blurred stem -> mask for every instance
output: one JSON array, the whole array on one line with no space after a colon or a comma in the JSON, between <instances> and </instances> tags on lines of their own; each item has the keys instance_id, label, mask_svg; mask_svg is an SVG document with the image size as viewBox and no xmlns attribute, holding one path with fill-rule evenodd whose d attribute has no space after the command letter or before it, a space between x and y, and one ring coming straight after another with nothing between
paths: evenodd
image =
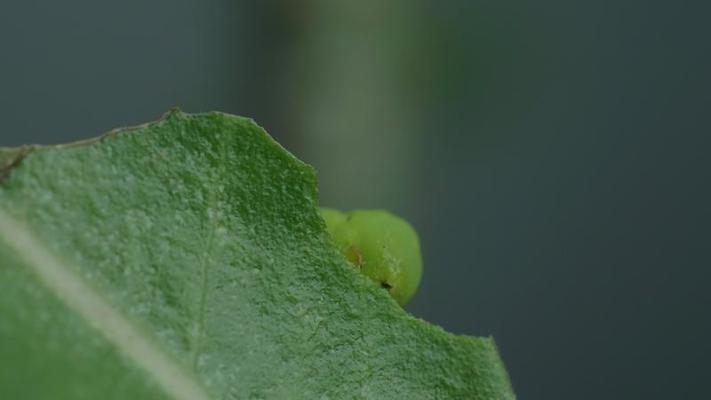
<instances>
[{"instance_id":1,"label":"blurred stem","mask_svg":"<svg viewBox=\"0 0 711 400\"><path fill-rule=\"evenodd\" d=\"M414 32L419 16L415 8L404 1L383 2L369 1L322 1L303 2L307 16L301 40L296 43L292 54L296 73L291 76L292 104L298 104L304 140L302 157L318 169L322 203L342 208L369 207L402 208L415 194L415 171L418 162L422 122L414 99L408 94L402 78L409 52L415 47L419 35Z\"/></svg>"}]
</instances>

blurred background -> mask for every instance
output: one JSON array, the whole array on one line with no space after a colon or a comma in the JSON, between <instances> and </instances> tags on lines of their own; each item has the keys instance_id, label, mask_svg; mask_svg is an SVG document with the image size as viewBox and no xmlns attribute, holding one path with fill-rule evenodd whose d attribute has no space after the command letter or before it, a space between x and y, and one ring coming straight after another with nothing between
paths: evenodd
<instances>
[{"instance_id":1,"label":"blurred background","mask_svg":"<svg viewBox=\"0 0 711 400\"><path fill-rule=\"evenodd\" d=\"M295 155L318 168L322 204L339 208L386 208L411 220L421 235L426 266L421 290L407 308L412 314L460 334L494 335L520 399L675 399L708 397L711 321L709 317L709 226L711 59L709 8L688 2L610 1L373 1L218 1L178 0L105 2L101 1L4 1L0 7L0 147L30 143L58 143L94 136L112 128L153 120L175 105L189 112L216 110L252 117Z\"/></svg>"}]
</instances>

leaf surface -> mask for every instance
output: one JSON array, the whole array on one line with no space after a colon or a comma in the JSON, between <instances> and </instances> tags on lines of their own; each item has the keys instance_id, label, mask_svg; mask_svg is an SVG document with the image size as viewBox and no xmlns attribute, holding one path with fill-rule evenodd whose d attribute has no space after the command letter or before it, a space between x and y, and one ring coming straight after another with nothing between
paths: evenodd
<instances>
[{"instance_id":1,"label":"leaf surface","mask_svg":"<svg viewBox=\"0 0 711 400\"><path fill-rule=\"evenodd\" d=\"M424 399L514 399L508 378L492 339L452 335L406 313L389 295L360 274L333 248L318 210L315 171L285 151L251 120L219 113L191 115L174 110L157 122L110 132L100 138L72 145L0 149L0 398L27 399Z\"/></svg>"}]
</instances>

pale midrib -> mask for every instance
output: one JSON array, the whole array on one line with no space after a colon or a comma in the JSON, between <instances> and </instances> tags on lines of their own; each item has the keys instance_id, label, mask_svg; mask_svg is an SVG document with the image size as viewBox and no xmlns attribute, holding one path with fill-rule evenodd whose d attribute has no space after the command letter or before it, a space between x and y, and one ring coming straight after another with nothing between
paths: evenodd
<instances>
[{"instance_id":1,"label":"pale midrib","mask_svg":"<svg viewBox=\"0 0 711 400\"><path fill-rule=\"evenodd\" d=\"M206 249L201 260L200 294L197 312L197 331L193 343L193 368L198 368L198 361L200 354L205 333L206 314L209 280L209 274L211 266L211 261L214 248L214 240L216 228L211 226L210 232L207 241ZM209 207L215 209L216 202L212 199L212 195ZM207 218L211 225L215 223L212 218Z\"/></svg>"},{"instance_id":2,"label":"pale midrib","mask_svg":"<svg viewBox=\"0 0 711 400\"><path fill-rule=\"evenodd\" d=\"M199 359L202 350L204 338L206 333L206 319L209 287L210 271L212 267L212 259L214 251L214 242L217 229L218 229L219 219L215 217L215 213L219 213L218 206L218 192L211 189L208 193L208 204L207 206L208 214L205 219L208 221L209 235L207 239L206 248L200 261L201 274L200 279L200 289L197 313L197 331L192 343L193 359L193 368L198 369ZM219 163L220 168L214 172L210 183L209 188L214 188L219 186L222 174L226 174L225 167L225 146L219 146L220 154L222 162Z\"/></svg>"},{"instance_id":3,"label":"pale midrib","mask_svg":"<svg viewBox=\"0 0 711 400\"><path fill-rule=\"evenodd\" d=\"M0 238L9 245L36 275L42 283L52 292L70 309L77 313L114 345L116 349L130 359L154 379L168 395L177 400L206 400L210 398L193 375L180 366L129 320L114 308L75 272L72 268L50 253L42 243L34 237L27 228L5 212L0 209Z\"/></svg>"}]
</instances>

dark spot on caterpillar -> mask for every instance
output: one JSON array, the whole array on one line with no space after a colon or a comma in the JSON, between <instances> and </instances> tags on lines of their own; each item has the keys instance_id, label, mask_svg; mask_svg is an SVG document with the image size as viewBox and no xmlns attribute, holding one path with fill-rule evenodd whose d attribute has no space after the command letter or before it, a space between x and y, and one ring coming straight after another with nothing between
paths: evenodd
<instances>
[{"instance_id":1,"label":"dark spot on caterpillar","mask_svg":"<svg viewBox=\"0 0 711 400\"><path fill-rule=\"evenodd\" d=\"M392 287L389 283L385 282L381 282L381 287L386 289L388 290L392 288Z\"/></svg>"}]
</instances>

